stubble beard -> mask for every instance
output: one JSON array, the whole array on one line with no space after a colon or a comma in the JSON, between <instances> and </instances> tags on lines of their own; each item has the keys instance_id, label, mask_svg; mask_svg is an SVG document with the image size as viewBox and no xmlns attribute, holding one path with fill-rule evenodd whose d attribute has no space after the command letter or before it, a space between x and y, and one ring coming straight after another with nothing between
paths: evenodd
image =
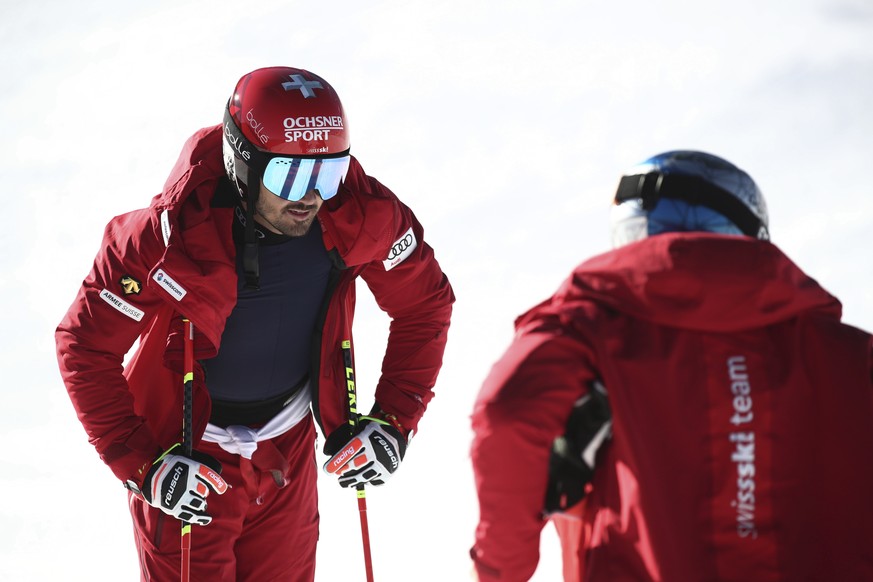
<instances>
[{"instance_id":1,"label":"stubble beard","mask_svg":"<svg viewBox=\"0 0 873 582\"><path fill-rule=\"evenodd\" d=\"M317 216L314 211L311 216L304 221L298 221L285 214L286 207L274 212L269 212L264 203L259 200L256 207L256 213L260 219L277 231L286 236L293 237L301 237L307 234ZM315 208L309 205L299 205L292 208L315 210Z\"/></svg>"}]
</instances>

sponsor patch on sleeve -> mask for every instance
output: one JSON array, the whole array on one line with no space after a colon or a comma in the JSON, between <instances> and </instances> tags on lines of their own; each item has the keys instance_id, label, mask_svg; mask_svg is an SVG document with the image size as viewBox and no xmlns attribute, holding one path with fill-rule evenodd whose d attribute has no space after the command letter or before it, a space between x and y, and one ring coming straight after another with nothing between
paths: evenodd
<instances>
[{"instance_id":1,"label":"sponsor patch on sleeve","mask_svg":"<svg viewBox=\"0 0 873 582\"><path fill-rule=\"evenodd\" d=\"M162 235L165 246L168 246L170 236L171 232L171 226L169 220L169 216L168 211L166 208L161 214L160 218L161 228Z\"/></svg>"},{"instance_id":2,"label":"sponsor patch on sleeve","mask_svg":"<svg viewBox=\"0 0 873 582\"><path fill-rule=\"evenodd\" d=\"M123 300L108 290L104 288L100 294L101 299L123 314L137 321L141 321L144 315L142 310Z\"/></svg>"},{"instance_id":3,"label":"sponsor patch on sleeve","mask_svg":"<svg viewBox=\"0 0 873 582\"><path fill-rule=\"evenodd\" d=\"M170 294L176 301L181 301L188 292L177 282L168 275L162 269L158 269L152 277L152 279L158 283L160 287Z\"/></svg>"},{"instance_id":4,"label":"sponsor patch on sleeve","mask_svg":"<svg viewBox=\"0 0 873 582\"><path fill-rule=\"evenodd\" d=\"M400 238L394 242L388 254L387 259L383 260L383 264L387 272L408 258L414 251L417 247L417 241L411 226L408 231Z\"/></svg>"}]
</instances>

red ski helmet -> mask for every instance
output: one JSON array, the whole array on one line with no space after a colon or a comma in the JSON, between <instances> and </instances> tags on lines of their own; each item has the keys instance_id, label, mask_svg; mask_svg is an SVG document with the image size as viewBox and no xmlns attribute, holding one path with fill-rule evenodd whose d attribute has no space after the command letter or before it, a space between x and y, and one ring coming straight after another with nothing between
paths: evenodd
<instances>
[{"instance_id":1,"label":"red ski helmet","mask_svg":"<svg viewBox=\"0 0 873 582\"><path fill-rule=\"evenodd\" d=\"M284 184L293 182L300 163L304 163L313 180L308 186L312 187L317 176L323 199L333 196L348 166L349 135L345 114L339 98L332 86L319 76L302 69L286 67L269 67L255 70L240 78L227 104L224 119L224 156L226 172L245 198L249 183L273 176L271 180L264 183L275 195L292 200L300 199L305 192L300 193L305 184L292 191L282 189Z\"/></svg>"}]
</instances>

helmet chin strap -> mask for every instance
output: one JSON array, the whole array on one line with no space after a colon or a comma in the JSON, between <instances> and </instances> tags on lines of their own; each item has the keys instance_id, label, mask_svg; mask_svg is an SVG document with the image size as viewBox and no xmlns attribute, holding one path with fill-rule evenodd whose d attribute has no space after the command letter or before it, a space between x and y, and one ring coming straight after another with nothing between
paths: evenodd
<instances>
[{"instance_id":1,"label":"helmet chin strap","mask_svg":"<svg viewBox=\"0 0 873 582\"><path fill-rule=\"evenodd\" d=\"M256 214L261 217L262 225L265 223L271 227L276 231L275 236L287 236L282 234L281 235L281 230L273 223L269 220L267 216L262 213L256 208L255 211Z\"/></svg>"},{"instance_id":2,"label":"helmet chin strap","mask_svg":"<svg viewBox=\"0 0 873 582\"><path fill-rule=\"evenodd\" d=\"M258 243L255 231L255 225L254 214L258 199L259 189L246 186L246 217L245 232L243 250L243 266L247 288L259 290L259 276ZM260 183L259 176L252 176L253 172L250 172L248 177L250 182ZM258 178L256 181L251 178Z\"/></svg>"}]
</instances>

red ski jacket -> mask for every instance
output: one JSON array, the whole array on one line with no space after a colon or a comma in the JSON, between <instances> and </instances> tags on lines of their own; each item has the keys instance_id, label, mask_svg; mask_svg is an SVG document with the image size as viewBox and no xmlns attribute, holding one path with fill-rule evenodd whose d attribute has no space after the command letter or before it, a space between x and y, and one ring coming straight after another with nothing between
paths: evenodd
<instances>
[{"instance_id":1,"label":"red ski jacket","mask_svg":"<svg viewBox=\"0 0 873 582\"><path fill-rule=\"evenodd\" d=\"M195 359L208 359L217 353L224 325L236 302L235 249L231 234L232 208L210 208L219 179L224 175L221 125L200 130L188 140L161 194L149 206L111 219L92 269L56 332L58 360L64 382L89 439L117 477L125 481L161 450L180 440L182 389L182 360L181 315L190 319L195 328ZM346 179L337 196L325 201L317 217L335 268L314 345L321 345L313 371L313 412L325 435L348 422L349 399L340 342L351 339L356 277L361 276L391 320L388 343L375 397L383 410L396 415L405 428L415 429L430 399L442 361L454 294L424 238L422 228L412 212L353 159ZM210 399L197 365L193 402L195 446L210 416ZM140 345L124 368L125 355L137 339Z\"/></svg>"},{"instance_id":2,"label":"red ski jacket","mask_svg":"<svg viewBox=\"0 0 873 582\"><path fill-rule=\"evenodd\" d=\"M481 514L472 553L481 581L528 580L537 566L550 445L562 433L572 407L596 378L606 386L613 416L613 438L598 457L592 491L585 500L581 546L582 581L670 581L873 580L873 382L871 378L871 335L841 322L841 305L770 243L746 238L704 234L664 234L600 255L580 265L554 296L517 319L515 339L484 382L474 409L472 457Z\"/></svg>"}]
</instances>

